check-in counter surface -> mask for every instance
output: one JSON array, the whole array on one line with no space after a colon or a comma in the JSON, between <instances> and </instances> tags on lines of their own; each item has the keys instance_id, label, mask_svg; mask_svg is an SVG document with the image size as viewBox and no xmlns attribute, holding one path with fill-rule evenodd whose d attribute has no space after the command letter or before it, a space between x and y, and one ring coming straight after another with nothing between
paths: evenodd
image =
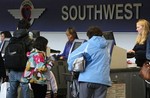
<instances>
[{"instance_id":1,"label":"check-in counter surface","mask_svg":"<svg viewBox=\"0 0 150 98\"><path fill-rule=\"evenodd\" d=\"M125 68L121 68L111 69L110 70L111 73L116 72L135 72L140 71L140 68L138 67L129 67Z\"/></svg>"}]
</instances>

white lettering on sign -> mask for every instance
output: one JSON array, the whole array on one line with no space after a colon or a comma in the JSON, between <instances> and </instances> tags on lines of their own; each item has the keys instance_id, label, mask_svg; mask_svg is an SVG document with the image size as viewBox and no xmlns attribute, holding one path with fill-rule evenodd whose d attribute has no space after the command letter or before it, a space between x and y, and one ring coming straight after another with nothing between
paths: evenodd
<instances>
[{"instance_id":1,"label":"white lettering on sign","mask_svg":"<svg viewBox=\"0 0 150 98\"><path fill-rule=\"evenodd\" d=\"M97 5L84 5L80 6L82 5L75 6L77 5L73 5L69 7L66 5L62 6L62 16L61 16L63 21L70 20L74 20L72 21L78 20L82 20L80 21L87 20L104 20L102 19L109 20L107 19L111 20L113 19L120 20L124 19L129 20L135 18L135 19L139 19L140 15L140 8L142 7L142 3L128 3L124 4L109 4L105 5L107 4Z\"/></svg>"}]
</instances>

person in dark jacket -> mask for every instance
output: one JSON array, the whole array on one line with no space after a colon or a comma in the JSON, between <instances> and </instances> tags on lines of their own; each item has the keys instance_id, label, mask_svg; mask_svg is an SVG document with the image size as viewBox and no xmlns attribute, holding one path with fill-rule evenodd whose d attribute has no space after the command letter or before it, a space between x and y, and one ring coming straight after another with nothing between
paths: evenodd
<instances>
[{"instance_id":1,"label":"person in dark jacket","mask_svg":"<svg viewBox=\"0 0 150 98\"><path fill-rule=\"evenodd\" d=\"M9 71L9 75L10 89L8 91L7 98L17 98L18 96L18 88L20 84L21 90L22 92L21 93L23 97L24 98L30 98L30 90L28 84L29 83L24 83L20 81L24 71L24 69L21 71L11 70ZM29 37L28 34L28 30L30 26L30 22L27 20L23 19L18 22L17 30L13 33L13 37L11 38L15 37L21 40L25 43L26 47L26 52L31 50L32 48L32 41Z\"/></svg>"},{"instance_id":2,"label":"person in dark jacket","mask_svg":"<svg viewBox=\"0 0 150 98\"><path fill-rule=\"evenodd\" d=\"M7 79L6 74L6 70L4 66L4 62L1 52L0 53L0 80L1 78L3 82L4 81ZM5 38L11 38L12 36L10 32L11 31L3 31L0 33L1 37L1 40L0 47L2 47L2 43L4 42ZM2 50L1 49L1 51L2 51Z\"/></svg>"}]
</instances>

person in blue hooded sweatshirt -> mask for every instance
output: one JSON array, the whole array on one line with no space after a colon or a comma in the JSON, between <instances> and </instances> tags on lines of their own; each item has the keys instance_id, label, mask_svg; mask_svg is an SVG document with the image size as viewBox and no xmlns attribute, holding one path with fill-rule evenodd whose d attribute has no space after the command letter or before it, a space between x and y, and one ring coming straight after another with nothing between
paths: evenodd
<instances>
[{"instance_id":1,"label":"person in blue hooded sweatshirt","mask_svg":"<svg viewBox=\"0 0 150 98\"><path fill-rule=\"evenodd\" d=\"M75 59L81 57L82 55L83 54L85 58L86 62L85 70L79 74L78 80L80 89L79 90L79 98L106 98L107 90L111 85L110 72L110 54L108 53L107 44L107 40L103 37L103 34L100 28L96 26L92 26L88 28L87 35L89 39L87 42L85 42L82 44L75 50L70 54L67 61L68 65L68 70L71 72L73 72L73 63Z\"/></svg>"}]
</instances>

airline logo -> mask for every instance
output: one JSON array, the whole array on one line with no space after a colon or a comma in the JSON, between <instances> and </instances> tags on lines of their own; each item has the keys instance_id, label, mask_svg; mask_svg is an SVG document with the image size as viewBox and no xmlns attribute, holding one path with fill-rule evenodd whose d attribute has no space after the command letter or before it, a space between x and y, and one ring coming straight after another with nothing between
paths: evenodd
<instances>
[{"instance_id":1,"label":"airline logo","mask_svg":"<svg viewBox=\"0 0 150 98\"><path fill-rule=\"evenodd\" d=\"M8 12L16 19L21 19L19 20L24 19L25 19L29 20L31 24L33 23L34 19L38 19L45 10L45 8L34 8L34 7L31 1L29 0L24 0L21 4L20 9L9 9Z\"/></svg>"}]
</instances>

